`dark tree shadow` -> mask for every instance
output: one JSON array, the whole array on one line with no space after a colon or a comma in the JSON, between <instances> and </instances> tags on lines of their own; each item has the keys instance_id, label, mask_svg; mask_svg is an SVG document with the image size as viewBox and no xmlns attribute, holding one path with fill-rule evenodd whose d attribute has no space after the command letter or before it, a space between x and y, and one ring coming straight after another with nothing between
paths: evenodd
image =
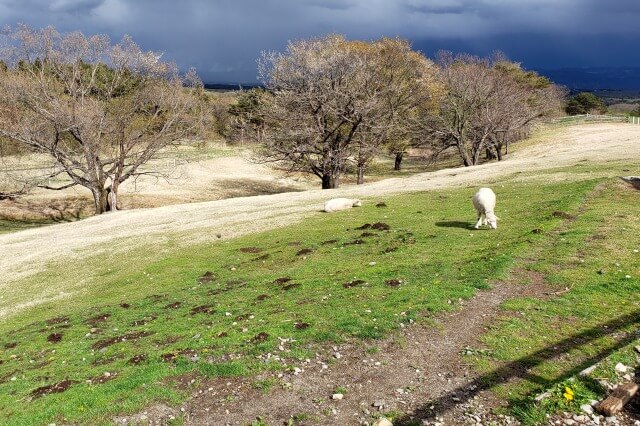
<instances>
[{"instance_id":1,"label":"dark tree shadow","mask_svg":"<svg viewBox=\"0 0 640 426\"><path fill-rule=\"evenodd\" d=\"M56 199L38 201L24 200L4 201L4 205L0 203L0 219L20 225L42 225L55 223L76 221L91 214L91 201L82 197L65 197ZM4 206L8 208L9 213L5 213Z\"/></svg>"},{"instance_id":2,"label":"dark tree shadow","mask_svg":"<svg viewBox=\"0 0 640 426\"><path fill-rule=\"evenodd\" d=\"M475 223L472 223L460 221L440 221L435 223L436 226L441 227L458 228L472 230L476 230L476 228L474 228Z\"/></svg>"},{"instance_id":3,"label":"dark tree shadow","mask_svg":"<svg viewBox=\"0 0 640 426\"><path fill-rule=\"evenodd\" d=\"M245 197L249 196L264 195L269 195L287 192L299 192L304 190L291 185L283 184L276 181L255 180L245 178L241 179L228 179L215 183L226 192L227 198Z\"/></svg>"},{"instance_id":4,"label":"dark tree shadow","mask_svg":"<svg viewBox=\"0 0 640 426\"><path fill-rule=\"evenodd\" d=\"M547 388L556 383L566 379L595 364L619 349L624 347L638 338L637 332L620 333L622 330L634 324L640 324L640 311L636 311L571 336L533 353L518 359L479 377L467 384L459 387L422 406L394 421L394 425L408 425L415 424L416 420L434 420L436 416L440 416L456 406L472 399L479 393L516 378L522 378ZM530 372L533 367L567 353L573 349L590 345L593 341L608 336L614 339L614 343L569 369L563 372L562 376L552 381ZM628 409L624 412L630 416L637 416L637 412L632 409ZM639 404L636 397L636 401L631 403Z\"/></svg>"}]
</instances>

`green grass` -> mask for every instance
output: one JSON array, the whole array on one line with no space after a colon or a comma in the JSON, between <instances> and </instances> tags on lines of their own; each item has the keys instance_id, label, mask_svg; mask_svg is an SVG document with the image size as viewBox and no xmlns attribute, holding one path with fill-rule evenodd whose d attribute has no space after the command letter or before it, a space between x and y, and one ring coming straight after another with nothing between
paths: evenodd
<instances>
[{"instance_id":1,"label":"green grass","mask_svg":"<svg viewBox=\"0 0 640 426\"><path fill-rule=\"evenodd\" d=\"M456 308L449 302L472 297L476 290L508 276L510 270L531 252L553 247L553 256L569 255L579 242L563 245L549 240L548 234L531 234L533 228L549 230L566 225L564 219L551 216L554 211L576 212L600 180L547 184L520 182L493 186L499 194L498 216L502 219L498 231L470 229L476 219L470 202L471 188L406 195L385 199L388 208L376 208L372 199L364 207L332 215L316 214L297 225L228 241L176 250L169 241L156 247L157 253L132 252L125 258L89 258L78 264L53 264L44 272L16 285L27 290L35 287L68 288L71 296L27 310L0 324L0 419L0 424L85 423L108 423L114 414L133 413L158 400L174 405L186 399L191 392L170 378L189 374L201 377L252 375L265 370L284 370L330 343L353 339L369 340L372 344L410 320L428 322L431 315ZM31 399L30 394L37 388L66 380L74 381L67 391ZM591 228L569 228L567 238L586 236ZM356 229L364 224L388 223L390 230ZM261 357L268 352L281 354L288 365ZM0 307L21 302L15 296L0 300ZM46 341L54 332L62 336L58 343ZM129 337L107 346L107 339ZM398 286L386 285L387 280L401 280ZM111 380L97 384L107 371ZM505 357L519 356L517 352L503 352ZM259 383L260 389L272 387L271 383ZM278 284L277 278L292 279ZM593 214L601 218L606 210ZM283 344L278 338L292 339Z\"/></svg>"},{"instance_id":2,"label":"green grass","mask_svg":"<svg viewBox=\"0 0 640 426\"><path fill-rule=\"evenodd\" d=\"M632 366L637 362L633 346L638 344L637 328L640 321L640 244L637 237L640 233L640 209L637 192L620 183L613 181L604 186L584 203L577 218L558 232L545 235L546 242L531 256L526 268L544 275L546 282L562 292L557 296L545 301L528 298L511 300L503 304L504 319L483 338L487 350L471 358L487 375L508 363L526 369L526 374L496 388L499 395L510 401L512 413L527 425L544 423L546 414L561 411L580 411L579 406L604 395L604 390L593 378L604 378L614 383L620 380L613 370L618 361ZM589 377L579 377L577 373L597 362L599 366ZM563 395L566 386L571 386L575 392L575 398L569 402ZM538 403L532 398L548 389L552 395Z\"/></svg>"}]
</instances>

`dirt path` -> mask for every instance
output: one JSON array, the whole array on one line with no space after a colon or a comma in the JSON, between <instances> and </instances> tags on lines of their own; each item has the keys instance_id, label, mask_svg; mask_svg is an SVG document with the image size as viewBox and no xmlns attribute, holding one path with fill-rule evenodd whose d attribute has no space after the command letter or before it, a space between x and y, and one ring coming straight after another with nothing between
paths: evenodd
<instances>
[{"instance_id":1,"label":"dirt path","mask_svg":"<svg viewBox=\"0 0 640 426\"><path fill-rule=\"evenodd\" d=\"M126 211L94 217L85 220L23 231L0 236L0 293L21 292L14 282L45 270L53 263L64 263L103 253L124 252L161 241L169 237L178 244L186 245L217 240L217 233L224 239L290 224L318 211L326 198L338 196L368 197L373 198L397 193L465 186L479 186L495 180L502 176L575 164L582 161L599 162L640 159L640 126L628 124L588 124L568 127L556 133L553 139L511 155L504 161L474 167L450 169L403 178L389 179L366 185L346 187L329 192L318 190L240 198ZM47 288L41 297L35 296L22 306L3 306L0 300L0 318L25 307L36 305L55 293L65 298L65 288ZM562 175L549 175L549 179L562 179ZM636 169L629 174L639 174Z\"/></svg>"},{"instance_id":2,"label":"dirt path","mask_svg":"<svg viewBox=\"0 0 640 426\"><path fill-rule=\"evenodd\" d=\"M498 305L509 298L526 295L543 295L544 285L521 286L501 283L489 291L481 291L473 298L461 303L459 310L442 316L431 326L409 326L391 338L373 343L378 350L372 354L365 345L342 345L317 354L315 358L295 365L303 371L296 373L287 373L279 379L286 387L276 386L266 394L252 387L247 379L231 381L223 379L206 382L185 406L183 414L187 425L244 425L261 416L269 425L285 425L290 417L309 418L309 424L355 425L372 423L377 415L388 412L411 413L396 424L425 420L453 425L477 423L466 412L482 409L479 402L492 396L481 392L479 378L458 356L463 348L478 348L478 339L486 330L486 325L497 316ZM339 386L347 389L342 400L332 400L332 395ZM156 417L156 422L168 418L164 415ZM483 405L494 405L494 401L488 400ZM286 346L281 356L286 356ZM487 416L486 409L480 415Z\"/></svg>"}]
</instances>

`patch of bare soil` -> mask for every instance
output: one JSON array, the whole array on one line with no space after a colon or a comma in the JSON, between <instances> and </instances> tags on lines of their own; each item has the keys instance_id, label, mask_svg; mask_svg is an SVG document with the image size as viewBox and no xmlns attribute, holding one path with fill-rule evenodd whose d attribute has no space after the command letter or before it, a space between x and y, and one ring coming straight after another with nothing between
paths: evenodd
<instances>
[{"instance_id":1,"label":"patch of bare soil","mask_svg":"<svg viewBox=\"0 0 640 426\"><path fill-rule=\"evenodd\" d=\"M444 425L475 424L472 418L467 418L470 405L484 403L485 410L500 403L477 384L483 379L464 362L461 353L470 348L480 348L479 338L502 313L497 307L505 300L521 296L545 297L549 289L538 276L530 276L530 271L517 271L513 282L529 281L528 285L500 282L489 291L481 291L472 299L458 302L458 309L434 318L434 325L408 325L387 339L366 344L354 341L318 351L315 358L304 362L295 361L296 371L282 375L277 386L264 393L251 386L254 381L269 378L269 372L258 377L233 379L221 378L206 380L193 390L192 398L183 406L185 423L191 425L245 425L260 417L270 425L283 425L296 415L312 420L295 424L318 424L357 425L373 422L376 416L389 411L407 413L393 424L408 424L412 421L441 421ZM332 394L340 387L347 389L342 400L332 400ZM261 332L251 340L256 343L265 340L269 335ZM295 322L294 329L309 328L309 323ZM389 286L399 285L399 280L390 280ZM287 348L279 355L286 360ZM159 417L151 420L162 422L167 417ZM498 424L501 419L489 413Z\"/></svg>"},{"instance_id":2,"label":"patch of bare soil","mask_svg":"<svg viewBox=\"0 0 640 426\"><path fill-rule=\"evenodd\" d=\"M65 379L63 381L53 384L40 387L35 389L30 393L30 398L35 399L53 393L61 393L65 391L73 384L78 382L70 380Z\"/></svg>"}]
</instances>

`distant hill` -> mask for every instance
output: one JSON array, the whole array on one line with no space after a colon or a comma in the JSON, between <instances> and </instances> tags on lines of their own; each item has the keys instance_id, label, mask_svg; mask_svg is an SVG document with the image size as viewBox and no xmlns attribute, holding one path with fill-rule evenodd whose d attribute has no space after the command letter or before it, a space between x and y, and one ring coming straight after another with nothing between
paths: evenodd
<instances>
[{"instance_id":1,"label":"distant hill","mask_svg":"<svg viewBox=\"0 0 640 426\"><path fill-rule=\"evenodd\" d=\"M229 91L246 90L260 86L256 83L204 83L205 89L215 91Z\"/></svg>"},{"instance_id":2,"label":"distant hill","mask_svg":"<svg viewBox=\"0 0 640 426\"><path fill-rule=\"evenodd\" d=\"M565 86L574 92L581 91L595 91L610 90L619 91L623 90L628 91L640 92L640 67L590 67L588 68L571 68L549 69L540 69L535 71L549 78L555 83ZM244 89L249 89L260 86L260 83L214 82L209 82L204 84L206 89L216 91L234 91Z\"/></svg>"},{"instance_id":3,"label":"distant hill","mask_svg":"<svg viewBox=\"0 0 640 426\"><path fill-rule=\"evenodd\" d=\"M587 90L591 91L600 90L625 90L640 91L640 67L592 67L590 68L572 68L550 69L542 69L538 70L539 73L546 76L551 79L554 83L563 85L572 90Z\"/></svg>"}]
</instances>

